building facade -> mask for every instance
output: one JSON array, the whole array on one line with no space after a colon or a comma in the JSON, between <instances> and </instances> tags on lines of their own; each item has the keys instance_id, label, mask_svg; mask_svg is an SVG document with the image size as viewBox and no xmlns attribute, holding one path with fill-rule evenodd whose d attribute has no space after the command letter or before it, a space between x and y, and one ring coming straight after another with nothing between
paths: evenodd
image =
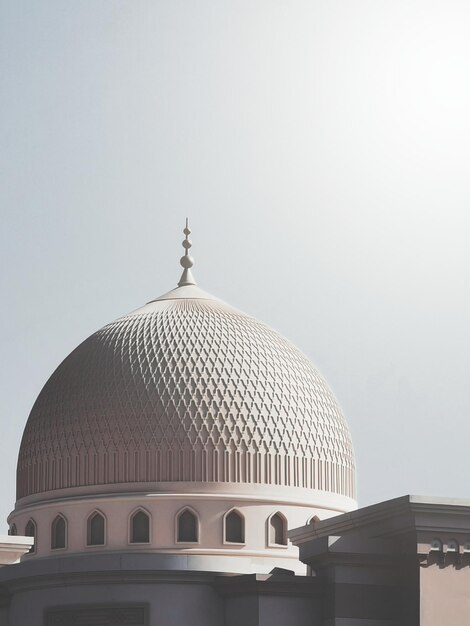
<instances>
[{"instance_id":1,"label":"building facade","mask_svg":"<svg viewBox=\"0 0 470 626\"><path fill-rule=\"evenodd\" d=\"M182 275L177 288L97 331L75 349L49 378L34 405L25 428L18 459L16 505L9 518L9 536L0 540L0 626L61 625L243 626L315 626L366 625L435 623L420 620L430 609L418 602L424 590L434 585L434 578L420 573L447 564L463 570L466 563L465 515L461 516L461 533L420 532L410 519L423 504L409 499L356 511L354 455L349 430L336 399L320 373L295 346L266 325L197 288L191 270L189 230L186 225ZM446 521L465 509L461 503L451 509L439 504ZM405 531L399 522L408 519Z\"/></svg>"}]
</instances>

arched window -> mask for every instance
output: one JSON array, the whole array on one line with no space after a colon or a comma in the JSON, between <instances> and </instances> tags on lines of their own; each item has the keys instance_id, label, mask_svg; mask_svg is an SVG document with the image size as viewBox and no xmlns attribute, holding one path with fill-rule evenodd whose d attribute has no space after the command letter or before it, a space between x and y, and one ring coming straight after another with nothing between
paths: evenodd
<instances>
[{"instance_id":1,"label":"arched window","mask_svg":"<svg viewBox=\"0 0 470 626\"><path fill-rule=\"evenodd\" d=\"M29 548L28 554L31 554L36 552L36 544L37 540L36 525L34 521L33 520L29 520L25 528L25 536L34 538L34 542L30 549Z\"/></svg>"},{"instance_id":2,"label":"arched window","mask_svg":"<svg viewBox=\"0 0 470 626\"><path fill-rule=\"evenodd\" d=\"M177 541L187 543L198 543L198 521L196 516L190 509L185 509L177 516Z\"/></svg>"},{"instance_id":3,"label":"arched window","mask_svg":"<svg viewBox=\"0 0 470 626\"><path fill-rule=\"evenodd\" d=\"M8 534L11 536L17 536L17 528L15 524L12 524L9 529Z\"/></svg>"},{"instance_id":4,"label":"arched window","mask_svg":"<svg viewBox=\"0 0 470 626\"><path fill-rule=\"evenodd\" d=\"M236 510L231 510L225 517L225 541L232 543L245 543L244 532L244 519L242 515Z\"/></svg>"},{"instance_id":5,"label":"arched window","mask_svg":"<svg viewBox=\"0 0 470 626\"><path fill-rule=\"evenodd\" d=\"M437 538L436 538L431 541L430 550L434 552L442 552L443 548L443 545L441 540Z\"/></svg>"},{"instance_id":6,"label":"arched window","mask_svg":"<svg viewBox=\"0 0 470 626\"><path fill-rule=\"evenodd\" d=\"M105 541L105 519L103 515L97 511L96 511L90 515L87 521L87 545L90 546L104 545Z\"/></svg>"},{"instance_id":7,"label":"arched window","mask_svg":"<svg viewBox=\"0 0 470 626\"><path fill-rule=\"evenodd\" d=\"M459 551L459 543L454 539L452 539L447 542L447 552L451 552L458 553Z\"/></svg>"},{"instance_id":8,"label":"arched window","mask_svg":"<svg viewBox=\"0 0 470 626\"><path fill-rule=\"evenodd\" d=\"M287 545L286 528L286 521L284 517L280 513L276 513L271 516L269 523L269 541L270 545Z\"/></svg>"},{"instance_id":9,"label":"arched window","mask_svg":"<svg viewBox=\"0 0 470 626\"><path fill-rule=\"evenodd\" d=\"M144 511L140 509L134 513L131 517L130 524L130 543L149 543L150 539L150 530L149 515Z\"/></svg>"},{"instance_id":10,"label":"arched window","mask_svg":"<svg viewBox=\"0 0 470 626\"><path fill-rule=\"evenodd\" d=\"M62 515L58 515L52 522L51 531L51 549L61 549L66 547L66 521Z\"/></svg>"}]
</instances>

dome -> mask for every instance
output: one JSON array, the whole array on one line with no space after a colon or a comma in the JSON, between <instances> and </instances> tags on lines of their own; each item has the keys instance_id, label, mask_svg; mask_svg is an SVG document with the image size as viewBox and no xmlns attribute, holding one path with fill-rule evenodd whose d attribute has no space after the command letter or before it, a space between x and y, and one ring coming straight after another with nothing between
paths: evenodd
<instances>
[{"instance_id":1,"label":"dome","mask_svg":"<svg viewBox=\"0 0 470 626\"><path fill-rule=\"evenodd\" d=\"M235 483L321 490L355 498L354 456L349 431L336 398L321 375L304 354L270 327L197 288L187 266L179 287L129 314L101 328L77 347L56 369L37 398L24 431L18 462L17 498L71 488L86 489L120 485L121 491L135 491L138 484L173 483L183 482L196 486Z\"/></svg>"}]
</instances>

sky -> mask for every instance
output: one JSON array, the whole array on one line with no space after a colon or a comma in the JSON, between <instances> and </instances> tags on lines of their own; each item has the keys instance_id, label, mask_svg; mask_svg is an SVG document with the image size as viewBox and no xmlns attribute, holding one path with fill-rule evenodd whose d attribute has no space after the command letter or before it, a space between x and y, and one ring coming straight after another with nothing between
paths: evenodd
<instances>
[{"instance_id":1,"label":"sky","mask_svg":"<svg viewBox=\"0 0 470 626\"><path fill-rule=\"evenodd\" d=\"M405 494L470 497L468 478L470 335L469 249L470 165L470 5L467 1L303 0L0 0L0 355L0 533L15 502L15 466L23 429L35 399L55 367L84 339L100 327L174 287L179 278L182 234L185 216L191 220L195 277L202 288L275 327L310 357L331 385L349 422L357 459L360 506Z\"/></svg>"}]
</instances>

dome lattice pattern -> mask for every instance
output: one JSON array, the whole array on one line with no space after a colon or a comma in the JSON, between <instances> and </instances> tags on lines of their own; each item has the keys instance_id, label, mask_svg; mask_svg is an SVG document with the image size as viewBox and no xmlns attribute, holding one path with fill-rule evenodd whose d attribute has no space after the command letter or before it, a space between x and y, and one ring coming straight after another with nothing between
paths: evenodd
<instances>
[{"instance_id":1,"label":"dome lattice pattern","mask_svg":"<svg viewBox=\"0 0 470 626\"><path fill-rule=\"evenodd\" d=\"M306 357L288 341L264 324L216 300L204 299L167 299L157 301L104 327L90 337L68 356L49 379L34 405L23 436L18 465L18 497L56 489L100 484L175 481L275 484L325 490L355 497L354 459L349 431L336 400L324 380Z\"/></svg>"}]
</instances>

